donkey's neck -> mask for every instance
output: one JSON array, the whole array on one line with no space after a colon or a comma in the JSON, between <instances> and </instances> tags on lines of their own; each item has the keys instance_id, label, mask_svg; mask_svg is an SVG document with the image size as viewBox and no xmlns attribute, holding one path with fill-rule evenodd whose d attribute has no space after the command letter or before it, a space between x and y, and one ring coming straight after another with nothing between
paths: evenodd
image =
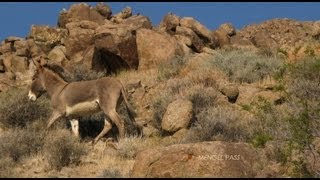
<instances>
[{"instance_id":1,"label":"donkey's neck","mask_svg":"<svg viewBox=\"0 0 320 180\"><path fill-rule=\"evenodd\" d=\"M52 72L48 71L49 72L45 74L45 84L46 90L49 96L51 97L55 94L59 94L68 83L65 81L60 77Z\"/></svg>"}]
</instances>

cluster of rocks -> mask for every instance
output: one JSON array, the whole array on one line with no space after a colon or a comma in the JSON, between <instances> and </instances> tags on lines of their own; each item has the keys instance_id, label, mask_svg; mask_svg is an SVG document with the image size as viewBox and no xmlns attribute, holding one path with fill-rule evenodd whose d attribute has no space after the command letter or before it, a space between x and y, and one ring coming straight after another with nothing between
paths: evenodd
<instances>
[{"instance_id":1,"label":"cluster of rocks","mask_svg":"<svg viewBox=\"0 0 320 180\"><path fill-rule=\"evenodd\" d=\"M319 22L299 22L288 19L274 19L258 25L250 25L237 32L231 23L226 23L214 30L210 30L192 17L181 17L168 12L157 27L153 27L149 18L140 14L134 15L131 8L127 7L117 14L113 15L110 7L102 2L93 7L83 3L73 4L68 10L63 9L59 14L57 27L37 25L32 26L29 34L26 38L10 37L1 42L0 51L0 72L2 81L17 80L23 79L24 84L30 77L30 73L25 73L30 69L31 59L41 55L47 57L51 61L59 64L68 69L74 68L76 64L84 64L86 68L111 73L123 68L144 70L156 67L160 62L167 61L177 56L184 56L194 53L204 52L210 49L221 48L227 46L247 46L268 49L275 51L281 50L290 60L307 54L319 52L318 43L320 31Z\"/></svg>"}]
</instances>

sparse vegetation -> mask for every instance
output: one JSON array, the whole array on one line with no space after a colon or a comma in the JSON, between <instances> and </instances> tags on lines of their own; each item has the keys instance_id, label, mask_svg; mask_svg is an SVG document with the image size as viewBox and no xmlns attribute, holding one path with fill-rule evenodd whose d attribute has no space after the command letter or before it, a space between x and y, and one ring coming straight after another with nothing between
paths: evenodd
<instances>
[{"instance_id":1,"label":"sparse vegetation","mask_svg":"<svg viewBox=\"0 0 320 180\"><path fill-rule=\"evenodd\" d=\"M59 170L61 170L62 167L67 166L71 164L78 164L80 161L81 156L85 155L86 154L86 150L80 143L76 137L72 136L70 132L62 129L63 130L52 131L46 136L44 148L44 153L45 153L49 163L50 167Z\"/></svg>"},{"instance_id":2,"label":"sparse vegetation","mask_svg":"<svg viewBox=\"0 0 320 180\"><path fill-rule=\"evenodd\" d=\"M50 108L48 99L44 97L40 97L36 102L33 102L28 99L27 92L28 91L24 89L12 88L6 93L0 93L0 122L6 127L11 127L9 128L18 127L23 127L32 122L41 118L48 118L50 114Z\"/></svg>"},{"instance_id":3,"label":"sparse vegetation","mask_svg":"<svg viewBox=\"0 0 320 180\"><path fill-rule=\"evenodd\" d=\"M78 65L73 68L73 71L68 73L63 73L63 75L68 82L81 81L91 80L98 79L107 75L106 74L105 72L99 72L88 69L85 65Z\"/></svg>"},{"instance_id":4,"label":"sparse vegetation","mask_svg":"<svg viewBox=\"0 0 320 180\"><path fill-rule=\"evenodd\" d=\"M230 51L220 50L218 55L217 53L214 58L211 62L225 72L231 81L242 83L252 83L256 81L260 80L269 75L273 75L280 70L283 65L283 60L274 56L258 55L249 51L239 50L232 50Z\"/></svg>"},{"instance_id":5,"label":"sparse vegetation","mask_svg":"<svg viewBox=\"0 0 320 180\"><path fill-rule=\"evenodd\" d=\"M179 57L174 58L171 60L170 61L161 63L158 67L158 80L163 81L163 80L167 80L179 74L180 71L185 64L186 63L186 59L178 56Z\"/></svg>"}]
</instances>

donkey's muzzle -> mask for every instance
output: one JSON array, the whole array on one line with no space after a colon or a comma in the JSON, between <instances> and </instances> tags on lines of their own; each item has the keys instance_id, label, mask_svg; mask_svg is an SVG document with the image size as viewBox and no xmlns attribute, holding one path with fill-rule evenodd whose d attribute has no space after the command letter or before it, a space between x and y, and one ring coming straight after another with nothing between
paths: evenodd
<instances>
[{"instance_id":1,"label":"donkey's muzzle","mask_svg":"<svg viewBox=\"0 0 320 180\"><path fill-rule=\"evenodd\" d=\"M30 100L35 101L37 98L35 94L30 91L29 90L28 96Z\"/></svg>"}]
</instances>

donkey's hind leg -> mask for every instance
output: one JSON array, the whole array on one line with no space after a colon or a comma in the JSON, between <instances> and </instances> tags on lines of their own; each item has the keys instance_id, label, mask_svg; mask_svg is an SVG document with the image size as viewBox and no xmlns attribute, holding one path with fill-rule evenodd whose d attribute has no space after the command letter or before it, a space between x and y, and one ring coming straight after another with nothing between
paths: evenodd
<instances>
[{"instance_id":1,"label":"donkey's hind leg","mask_svg":"<svg viewBox=\"0 0 320 180\"><path fill-rule=\"evenodd\" d=\"M106 134L108 133L108 132L112 127L111 123L106 119L104 121L104 127L103 129L95 139L94 138L93 145L97 143L100 139L101 138Z\"/></svg>"}]
</instances>

